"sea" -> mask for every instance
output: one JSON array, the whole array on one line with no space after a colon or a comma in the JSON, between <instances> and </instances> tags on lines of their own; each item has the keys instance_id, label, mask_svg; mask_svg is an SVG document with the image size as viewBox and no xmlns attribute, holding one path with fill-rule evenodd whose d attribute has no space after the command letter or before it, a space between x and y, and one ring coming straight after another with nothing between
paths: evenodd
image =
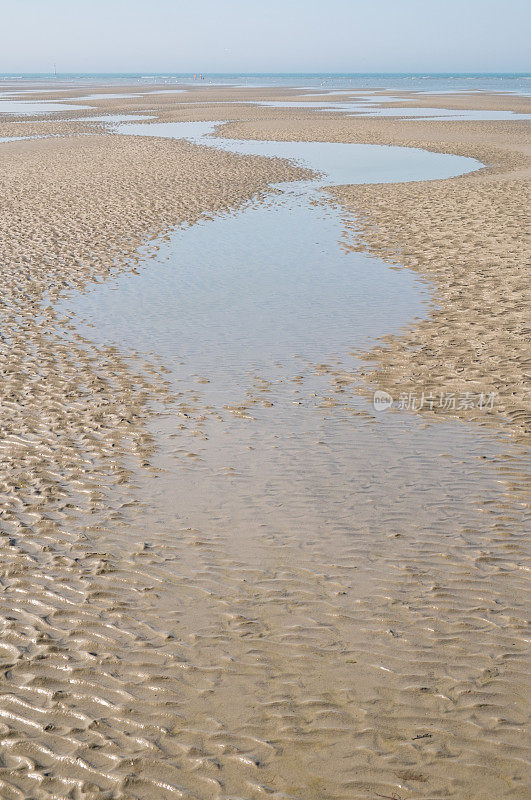
<instances>
[{"instance_id":1,"label":"sea","mask_svg":"<svg viewBox=\"0 0 531 800\"><path fill-rule=\"evenodd\" d=\"M0 83L25 82L32 85L41 83L47 87L51 83L63 86L70 84L104 85L158 84L162 85L183 84L198 84L247 87L291 87L311 89L324 88L328 90L355 90L386 89L435 93L474 92L501 92L527 96L531 93L531 73L333 73L203 73L199 71L194 73L60 73L56 75L49 73L0 73Z\"/></svg>"}]
</instances>

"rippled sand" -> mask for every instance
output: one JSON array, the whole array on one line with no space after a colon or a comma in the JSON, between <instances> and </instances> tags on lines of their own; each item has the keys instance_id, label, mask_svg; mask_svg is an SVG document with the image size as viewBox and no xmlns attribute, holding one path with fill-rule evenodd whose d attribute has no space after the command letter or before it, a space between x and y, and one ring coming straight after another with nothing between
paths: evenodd
<instances>
[{"instance_id":1,"label":"rippled sand","mask_svg":"<svg viewBox=\"0 0 531 800\"><path fill-rule=\"evenodd\" d=\"M529 262L530 240L527 219L530 196L531 155L529 145L529 122L449 122L350 120L342 126L321 118L312 128L311 139L397 144L473 156L485 163L489 169L449 180L397 185L339 187L332 192L345 208L345 245L355 250L366 250L391 263L408 266L435 282L437 307L422 325L416 325L399 338L389 340L369 354L377 370L370 373L371 385L389 391L396 399L400 393L445 392L497 393L493 410L498 424L529 440L531 406L529 366ZM259 127L264 138L310 138L306 124L297 118L290 122L278 119L262 123L242 122L225 127L224 134L252 138L257 137ZM492 416L466 411L460 415L479 423L490 422Z\"/></svg>"},{"instance_id":2,"label":"rippled sand","mask_svg":"<svg viewBox=\"0 0 531 800\"><path fill-rule=\"evenodd\" d=\"M528 589L522 476L529 463L523 437L523 268L518 220L527 166L521 123L424 123L331 119L302 110L231 109L239 135L420 144L494 161L498 170L434 185L346 188L336 191L346 211L363 209L361 246L432 275L440 288L442 309L378 354L384 386L429 376L460 388L460 375L516 387L494 420L501 432L446 418L439 422L393 412L383 418L360 404L347 363L314 366L275 383L254 375L254 387L222 417L202 402L199 383L178 396L159 357L98 346L52 306L64 291L136 266L138 248L178 225L258 199L271 182L298 178L304 173L282 162L235 156L174 141L105 135L93 124L94 136L73 136L0 145L2 310L2 440L0 444L2 503L0 794L3 798L271 798L300 800L396 798L527 798L529 781L525 734L528 664L526 618ZM217 118L220 109L175 110L165 97L99 103L115 112L155 107L162 118ZM330 389L304 417L304 438L292 435L291 421L314 397L317 379L331 382ZM465 330L474 326L489 348L471 350ZM201 99L228 99L236 92L207 92Z\"/></svg>"}]
</instances>

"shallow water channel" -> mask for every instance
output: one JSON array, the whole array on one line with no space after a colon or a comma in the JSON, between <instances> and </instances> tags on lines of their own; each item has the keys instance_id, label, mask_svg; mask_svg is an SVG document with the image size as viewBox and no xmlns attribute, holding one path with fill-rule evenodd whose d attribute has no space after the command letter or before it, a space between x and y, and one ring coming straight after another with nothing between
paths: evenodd
<instances>
[{"instance_id":1,"label":"shallow water channel","mask_svg":"<svg viewBox=\"0 0 531 800\"><path fill-rule=\"evenodd\" d=\"M423 180L449 177L480 167L474 160L404 148L346 144L235 141L209 135L218 123L121 124L118 134L170 136L237 152L294 159L320 173L314 180L276 185L264 200L173 232L136 270L66 298L62 306L93 341L158 356L164 362L177 402L151 422L158 448L152 463L159 472L139 472L136 479L137 505L116 510L123 534L121 563L124 585L145 587L123 611L124 630L132 619L165 634L164 644L151 652L140 637L124 646L122 686L142 701L133 711L123 699L114 714L121 731L137 713L143 742L124 741L147 787L145 797L349 798L383 796L462 797L472 785L481 797L503 793L506 782L519 786L521 769L511 721L489 709L482 681L501 673L495 702L508 709L520 680L512 661L503 667L508 644L496 621L510 617L519 577L506 536L518 528L518 512L507 505L498 467L510 448L493 434L451 420L434 423L395 409L377 412L370 401L353 391L357 352L428 312L429 290L411 273L341 247L345 224L341 209L324 201L322 188L330 184ZM117 546L114 531L107 534L109 550ZM107 546L99 531L98 548Z\"/></svg>"}]
</instances>

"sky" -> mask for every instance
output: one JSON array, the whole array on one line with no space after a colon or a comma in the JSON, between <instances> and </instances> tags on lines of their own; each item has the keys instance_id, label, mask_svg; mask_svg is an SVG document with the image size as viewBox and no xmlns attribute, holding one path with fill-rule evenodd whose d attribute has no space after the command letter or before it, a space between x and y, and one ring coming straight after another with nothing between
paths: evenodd
<instances>
[{"instance_id":1,"label":"sky","mask_svg":"<svg viewBox=\"0 0 531 800\"><path fill-rule=\"evenodd\" d=\"M531 3L527 0L0 0L0 72L51 72L55 61L58 72L303 72L524 72L530 71Z\"/></svg>"}]
</instances>

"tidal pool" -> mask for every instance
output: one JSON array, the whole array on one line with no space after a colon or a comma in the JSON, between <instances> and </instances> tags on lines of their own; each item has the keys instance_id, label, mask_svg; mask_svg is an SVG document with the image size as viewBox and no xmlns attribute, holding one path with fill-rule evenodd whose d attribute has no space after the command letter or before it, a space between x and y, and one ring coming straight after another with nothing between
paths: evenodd
<instances>
[{"instance_id":1,"label":"tidal pool","mask_svg":"<svg viewBox=\"0 0 531 800\"><path fill-rule=\"evenodd\" d=\"M333 391L335 372L351 375L359 364L352 352L369 349L383 334L391 334L429 312L430 290L415 274L342 246L345 222L341 209L324 201L326 185L440 179L481 167L477 160L407 148L354 144L233 140L214 135L220 121L118 125L113 129L121 134L176 137L238 153L289 158L316 171L315 179L275 185L265 202L252 203L233 214L224 214L172 232L155 255L140 262L137 275L125 274L66 298L61 308L74 314L80 329L96 342L158 355L169 370L170 383L182 400L177 414L154 418L152 427L160 447L156 460L166 471L155 484L147 477L144 488L154 518L166 530L176 512L190 523L208 527L221 518L210 504L222 504L234 541L247 540L249 514L271 514L271 506L286 512L274 514L275 524L285 537L295 537L289 508L301 502L299 485L303 475L306 495L328 488L317 512L309 498L299 519L305 530L315 532L316 516L331 529L344 528L349 503L367 503L371 512L407 495L402 524L410 525L411 494L421 485L415 517L417 523L430 504L448 504L449 468L454 458L472 468L484 441L460 423L450 422L427 427L424 421L405 413L376 414L370 402L351 391L348 377L339 394ZM245 481L232 480L229 495L225 495L227 469L244 470ZM452 514L467 519L466 496L454 502ZM448 463L437 458L446 436L453 455ZM408 465L401 478L389 465L402 461ZM179 462L178 454L191 452L192 458ZM447 527L446 511L437 523Z\"/></svg>"},{"instance_id":2,"label":"tidal pool","mask_svg":"<svg viewBox=\"0 0 531 800\"><path fill-rule=\"evenodd\" d=\"M424 311L427 298L417 278L408 270L393 270L381 261L359 253L346 252L341 243L344 226L340 210L323 203L322 188L332 184L406 181L449 177L481 166L476 160L408 148L339 143L243 141L211 136L219 122L189 122L119 125L113 129L120 134L178 137L238 153L288 158L316 170L315 180L277 185L266 205L253 204L234 215L224 215L172 233L169 243L163 243L155 261L149 261L138 277L124 275L76 297L73 307L80 316L94 321L98 336L125 346L138 345L161 354L170 364L189 359L191 374L199 371L218 378L210 391L221 384L232 388L250 367L263 369L280 361L288 363L294 353L312 362L347 353L354 347L368 347L382 333L395 331Z\"/></svg>"},{"instance_id":3,"label":"tidal pool","mask_svg":"<svg viewBox=\"0 0 531 800\"><path fill-rule=\"evenodd\" d=\"M344 225L342 209L323 201L327 184L445 178L480 167L474 160L401 148L362 145L236 141L210 135L219 122L118 125L119 134L174 136L236 152L292 158L316 170L316 179L276 185L264 200L172 232L155 257L145 257L134 274L124 274L65 298L60 307L93 342L160 357L176 400L149 424L158 448L147 468L134 471L135 503L116 503L112 526L95 526L89 534L98 553L119 553L117 580L125 599L112 609L121 638L110 665L90 663L90 686L111 683L120 693L105 726L124 732L138 715L131 738L120 738L118 762L130 753L153 797L188 794L195 797L348 798L416 792L408 776L425 775L431 796L462 798L464 785L503 795L505 785L523 786L519 744L507 746L514 721L485 702L485 681L496 680L496 708L514 709L521 676L510 670L523 646L523 632L513 620L521 586L514 533L521 530L520 508L507 502L498 469L512 449L493 434L453 421L432 422L397 410L377 412L370 401L352 391L356 352L426 313L430 290L411 273L341 247ZM164 632L156 647L146 648L146 630ZM479 757L494 773L477 769ZM128 632L142 625L138 641ZM132 602L126 590L139 585Z\"/></svg>"},{"instance_id":4,"label":"tidal pool","mask_svg":"<svg viewBox=\"0 0 531 800\"><path fill-rule=\"evenodd\" d=\"M0 114L7 114L19 116L25 116L42 115L52 113L75 111L89 109L90 106L69 103L68 101L62 102L53 101L45 102L10 100L0 98Z\"/></svg>"},{"instance_id":5,"label":"tidal pool","mask_svg":"<svg viewBox=\"0 0 531 800\"><path fill-rule=\"evenodd\" d=\"M340 102L334 101L255 101L252 105L283 108L311 108L329 112L341 112L348 116L370 116L432 120L441 119L452 121L466 120L471 121L530 121L531 114L500 110L460 109L450 109L434 107L381 107L381 104L396 102L405 102L405 98L378 96L364 96L363 98Z\"/></svg>"}]
</instances>

